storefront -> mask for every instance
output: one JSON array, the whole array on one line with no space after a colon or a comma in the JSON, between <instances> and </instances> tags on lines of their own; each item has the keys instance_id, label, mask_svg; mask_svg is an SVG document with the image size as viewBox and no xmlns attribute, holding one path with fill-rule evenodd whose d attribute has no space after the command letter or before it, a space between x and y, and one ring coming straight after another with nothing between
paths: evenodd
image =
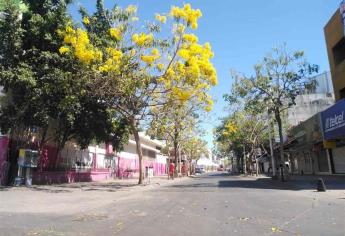
<instances>
[{"instance_id":1,"label":"storefront","mask_svg":"<svg viewBox=\"0 0 345 236\"><path fill-rule=\"evenodd\" d=\"M342 99L334 105L321 113L322 121L322 125L324 142L328 148L330 156L332 167L332 172L336 174L345 174L345 99Z\"/></svg>"},{"instance_id":2,"label":"storefront","mask_svg":"<svg viewBox=\"0 0 345 236\"><path fill-rule=\"evenodd\" d=\"M297 174L330 174L330 167L327 152L323 145L322 139L321 120L320 114L317 114L289 130L288 141L285 146L286 151L289 158L290 166L290 172Z\"/></svg>"}]
</instances>

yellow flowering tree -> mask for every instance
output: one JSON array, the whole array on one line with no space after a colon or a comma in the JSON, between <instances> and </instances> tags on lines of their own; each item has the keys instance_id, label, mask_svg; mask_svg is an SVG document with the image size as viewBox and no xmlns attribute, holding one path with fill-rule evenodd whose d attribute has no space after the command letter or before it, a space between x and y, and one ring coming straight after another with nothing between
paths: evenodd
<instances>
[{"instance_id":1,"label":"yellow flowering tree","mask_svg":"<svg viewBox=\"0 0 345 236\"><path fill-rule=\"evenodd\" d=\"M148 23L141 27L137 15L137 8L131 5L126 8L115 7L111 10L105 9L101 0L97 0L96 13L89 15L85 10L81 9L83 27L76 27L72 22L59 32L64 41L60 49L60 53L76 59L76 63L81 63L84 67L83 75L88 78L90 96L96 96L111 108L115 108L128 122L135 139L139 161L139 185L143 180L143 158L138 131L143 120L147 121L152 107L159 107L172 102L178 102L182 104L193 98L201 102L206 110L210 110L212 106L212 100L207 91L217 83L216 71L210 61L213 54L209 43L200 44L196 36L190 32L198 27L197 23L202 11L194 9L187 3L182 7L172 7L169 14L155 14L153 22ZM166 35L161 32L163 27L170 29L170 34Z\"/></svg>"},{"instance_id":2,"label":"yellow flowering tree","mask_svg":"<svg viewBox=\"0 0 345 236\"><path fill-rule=\"evenodd\" d=\"M238 159L237 163L241 163L240 168L246 173L247 166L253 164L252 159L256 159L255 153L255 149L260 148L266 151L265 147L268 143L268 134L267 129L268 123L265 116L261 114L254 114L245 110L239 110L234 112L228 117L225 118L222 122L222 124L215 129L215 136L216 144L215 146L219 149L218 152L227 155L232 151L236 155Z\"/></svg>"},{"instance_id":3,"label":"yellow flowering tree","mask_svg":"<svg viewBox=\"0 0 345 236\"><path fill-rule=\"evenodd\" d=\"M183 143L187 143L192 139L201 134L199 126L200 121L203 116L203 111L202 103L197 103L197 101L190 99L189 101L182 103L179 101L170 102L163 106L159 107L152 107L151 112L152 117L148 131L147 131L149 135L166 141L166 145L168 146L168 149L173 151L173 157L175 162L175 166L179 168L179 151L184 151ZM180 169L176 167L176 175L178 169Z\"/></svg>"}]
</instances>

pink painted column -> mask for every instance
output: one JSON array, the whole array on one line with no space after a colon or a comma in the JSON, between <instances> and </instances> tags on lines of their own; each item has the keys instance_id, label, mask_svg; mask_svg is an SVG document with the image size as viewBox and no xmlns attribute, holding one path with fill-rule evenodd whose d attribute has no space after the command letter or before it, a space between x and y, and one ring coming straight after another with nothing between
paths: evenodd
<instances>
[{"instance_id":1,"label":"pink painted column","mask_svg":"<svg viewBox=\"0 0 345 236\"><path fill-rule=\"evenodd\" d=\"M6 172L6 162L7 156L8 144L9 142L8 137L4 136L0 137L0 185L4 184L5 180Z\"/></svg>"}]
</instances>

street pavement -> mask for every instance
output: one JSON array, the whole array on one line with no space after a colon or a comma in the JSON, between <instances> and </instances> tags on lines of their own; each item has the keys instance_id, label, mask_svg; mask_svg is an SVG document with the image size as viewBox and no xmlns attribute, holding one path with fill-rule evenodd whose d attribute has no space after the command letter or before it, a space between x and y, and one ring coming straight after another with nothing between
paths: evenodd
<instances>
[{"instance_id":1,"label":"street pavement","mask_svg":"<svg viewBox=\"0 0 345 236\"><path fill-rule=\"evenodd\" d=\"M0 235L13 236L22 235L29 236L38 235L67 236L82 235L115 235L132 236L147 235L161 236L243 235L345 235L345 182L343 178L333 185L331 179L325 184L329 186L327 192L316 192L316 184L310 179L297 178L285 183L262 177L231 176L225 173L218 172L200 175L189 178L183 178L171 180L155 178L148 184L144 186L135 186L135 180L106 182L48 186L34 186L30 188L0 188Z\"/></svg>"}]
</instances>

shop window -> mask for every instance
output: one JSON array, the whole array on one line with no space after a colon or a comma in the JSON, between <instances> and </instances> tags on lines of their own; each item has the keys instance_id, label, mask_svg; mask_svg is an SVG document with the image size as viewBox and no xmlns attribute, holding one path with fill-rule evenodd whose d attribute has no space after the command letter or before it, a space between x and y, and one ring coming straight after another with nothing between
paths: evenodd
<instances>
[{"instance_id":1,"label":"shop window","mask_svg":"<svg viewBox=\"0 0 345 236\"><path fill-rule=\"evenodd\" d=\"M338 65L345 60L345 37L344 37L332 48L335 64Z\"/></svg>"}]
</instances>

